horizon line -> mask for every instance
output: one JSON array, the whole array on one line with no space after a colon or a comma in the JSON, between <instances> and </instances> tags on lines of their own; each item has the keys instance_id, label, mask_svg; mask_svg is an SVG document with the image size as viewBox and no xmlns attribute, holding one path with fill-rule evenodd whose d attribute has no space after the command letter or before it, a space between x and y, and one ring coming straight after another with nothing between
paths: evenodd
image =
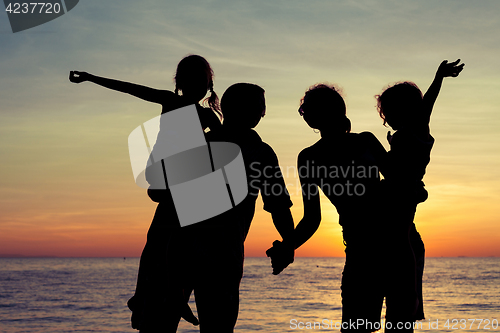
<instances>
[{"instance_id":1,"label":"horizon line","mask_svg":"<svg viewBox=\"0 0 500 333\"><path fill-rule=\"evenodd\" d=\"M30 259L39 258L92 258L116 258L131 259L140 258L140 256L65 256L45 255L41 255L35 256L31 255L9 254L0 254L0 259L9 259L32 258ZM430 256L425 258L496 258L500 257L500 256L490 255L492 256L466 256L462 255L460 256ZM345 256L297 256L294 258L345 258ZM264 256L249 256L244 259L257 258L269 258Z\"/></svg>"}]
</instances>

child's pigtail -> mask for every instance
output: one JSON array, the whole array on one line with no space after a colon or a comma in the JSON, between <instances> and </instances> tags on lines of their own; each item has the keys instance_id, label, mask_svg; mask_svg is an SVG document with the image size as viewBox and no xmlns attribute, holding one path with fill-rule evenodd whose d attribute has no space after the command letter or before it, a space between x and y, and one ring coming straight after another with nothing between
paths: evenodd
<instances>
[{"instance_id":1,"label":"child's pigtail","mask_svg":"<svg viewBox=\"0 0 500 333\"><path fill-rule=\"evenodd\" d=\"M220 106L219 99L213 88L213 82L210 82L209 90L211 94L210 95L207 100L210 107L214 112L218 114L221 120L222 120L223 117L221 112L220 110Z\"/></svg>"}]
</instances>

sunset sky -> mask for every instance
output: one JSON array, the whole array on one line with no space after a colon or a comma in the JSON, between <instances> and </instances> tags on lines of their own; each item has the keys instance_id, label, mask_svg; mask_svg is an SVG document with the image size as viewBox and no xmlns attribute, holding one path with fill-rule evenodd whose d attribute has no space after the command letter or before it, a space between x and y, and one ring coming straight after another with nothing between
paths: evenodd
<instances>
[{"instance_id":1,"label":"sunset sky","mask_svg":"<svg viewBox=\"0 0 500 333\"><path fill-rule=\"evenodd\" d=\"M178 61L188 54L200 54L209 61L215 72L215 89L220 96L229 85L238 82L253 82L266 89L267 114L256 130L278 155L294 205L292 210L297 225L304 212L296 175L285 170L296 165L297 153L320 138L297 114L300 99L307 88L314 83L327 81L342 86L354 132L372 131L388 150L386 130L376 112L374 96L390 83L403 80L413 80L425 93L441 60L462 58L466 65L459 77L446 79L432 116L431 131L436 140L425 179L430 198L417 209L416 224L426 245L427 256L500 256L500 33L500 1L297 1L180 1L82 0L72 11L53 21L19 33L12 33L5 11L0 16L0 255L51 256L131 257L140 255L156 205L134 181L128 155L127 138L133 129L160 113L162 107L88 83L73 84L68 81L69 70L78 70L173 91L173 75ZM318 233L297 252L297 256L344 256L341 232L335 208L323 197L322 202L323 219ZM246 244L246 256L261 256L278 236L259 198L256 215Z\"/></svg>"}]
</instances>

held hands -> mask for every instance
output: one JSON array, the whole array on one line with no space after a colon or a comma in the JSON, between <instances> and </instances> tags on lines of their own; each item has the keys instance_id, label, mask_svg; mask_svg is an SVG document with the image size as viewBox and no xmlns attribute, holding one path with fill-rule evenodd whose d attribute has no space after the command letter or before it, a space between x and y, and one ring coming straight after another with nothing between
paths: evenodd
<instances>
[{"instance_id":1,"label":"held hands","mask_svg":"<svg viewBox=\"0 0 500 333\"><path fill-rule=\"evenodd\" d=\"M437 71L436 76L443 77L441 78L448 77L457 77L463 69L465 64L463 63L459 65L460 59L458 59L455 61L450 63L446 60L443 61L440 65Z\"/></svg>"},{"instance_id":2,"label":"held hands","mask_svg":"<svg viewBox=\"0 0 500 333\"><path fill-rule=\"evenodd\" d=\"M90 74L86 72L74 71L70 71L69 80L74 83L80 83L89 80Z\"/></svg>"},{"instance_id":3,"label":"held hands","mask_svg":"<svg viewBox=\"0 0 500 333\"><path fill-rule=\"evenodd\" d=\"M288 265L294 262L294 250L293 246L291 246L283 242L277 240L273 242L273 247L266 251L266 255L271 258L271 262L273 270L273 275L277 275L281 273Z\"/></svg>"}]
</instances>

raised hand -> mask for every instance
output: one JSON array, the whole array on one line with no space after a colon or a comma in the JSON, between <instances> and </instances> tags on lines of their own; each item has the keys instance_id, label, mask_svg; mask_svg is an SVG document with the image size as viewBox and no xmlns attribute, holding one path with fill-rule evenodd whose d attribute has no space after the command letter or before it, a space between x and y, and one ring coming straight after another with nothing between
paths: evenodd
<instances>
[{"instance_id":1,"label":"raised hand","mask_svg":"<svg viewBox=\"0 0 500 333\"><path fill-rule=\"evenodd\" d=\"M437 71L436 75L444 78L445 77L457 77L463 69L465 64L463 63L459 65L460 59L458 59L455 61L450 63L446 60L443 61L440 65Z\"/></svg>"},{"instance_id":2,"label":"raised hand","mask_svg":"<svg viewBox=\"0 0 500 333\"><path fill-rule=\"evenodd\" d=\"M70 71L69 80L74 83L80 83L89 80L90 74L86 72L74 71Z\"/></svg>"},{"instance_id":3,"label":"raised hand","mask_svg":"<svg viewBox=\"0 0 500 333\"><path fill-rule=\"evenodd\" d=\"M281 273L288 265L294 262L294 248L277 240L273 242L273 247L266 251L266 255L271 258L271 262L273 270L273 275L277 275Z\"/></svg>"}]
</instances>

